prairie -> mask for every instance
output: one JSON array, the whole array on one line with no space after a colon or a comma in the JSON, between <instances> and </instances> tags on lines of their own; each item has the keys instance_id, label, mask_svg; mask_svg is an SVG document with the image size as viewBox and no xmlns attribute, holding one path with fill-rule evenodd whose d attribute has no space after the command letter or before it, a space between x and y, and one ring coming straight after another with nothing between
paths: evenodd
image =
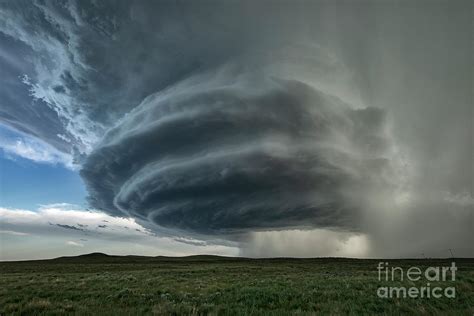
<instances>
[{"instance_id":1,"label":"prairie","mask_svg":"<svg viewBox=\"0 0 474 316\"><path fill-rule=\"evenodd\" d=\"M75 257L68 257L46 260L0 263L0 315L48 315L69 314L92 315L129 315L146 314L169 315L313 315L317 314L344 315L390 315L394 314L423 315L474 315L474 259L380 260L329 258L299 259L290 258L254 259L210 256L166 257L110 256L97 253ZM391 266L398 266L404 269L414 266L424 269L431 266L449 266L453 260L458 268L455 281L430 282L430 286L455 287L456 294L455 298L405 298L401 297L381 298L377 295L378 288L387 286L396 287L426 287L426 280L412 281L405 279L388 282L379 279L377 266L380 261L388 261Z\"/></svg>"}]
</instances>

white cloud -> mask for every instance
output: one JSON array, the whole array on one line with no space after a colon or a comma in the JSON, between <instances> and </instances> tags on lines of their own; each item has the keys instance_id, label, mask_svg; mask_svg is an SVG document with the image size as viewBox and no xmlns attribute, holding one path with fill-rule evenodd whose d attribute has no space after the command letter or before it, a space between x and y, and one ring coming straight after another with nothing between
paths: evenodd
<instances>
[{"instance_id":1,"label":"white cloud","mask_svg":"<svg viewBox=\"0 0 474 316\"><path fill-rule=\"evenodd\" d=\"M71 246L80 247L84 247L84 245L80 243L72 241L67 241L66 244Z\"/></svg>"},{"instance_id":2,"label":"white cloud","mask_svg":"<svg viewBox=\"0 0 474 316\"><path fill-rule=\"evenodd\" d=\"M18 226L31 229L34 231L51 230L57 230L56 234L64 234L69 235L73 234L86 235L100 235L104 238L123 237L140 237L152 235L147 230L135 222L133 219L120 217L113 217L98 211L90 211L84 210L77 206L64 203L55 204L42 205L35 211L16 209L12 209L0 207L0 219L5 227L14 227Z\"/></svg>"},{"instance_id":3,"label":"white cloud","mask_svg":"<svg viewBox=\"0 0 474 316\"><path fill-rule=\"evenodd\" d=\"M60 164L72 170L76 169L71 155L62 152L45 142L17 131L8 130L9 133L2 136L0 140L0 149L2 149L6 158L14 160L19 157L38 163L55 164Z\"/></svg>"},{"instance_id":4,"label":"white cloud","mask_svg":"<svg viewBox=\"0 0 474 316\"><path fill-rule=\"evenodd\" d=\"M4 234L18 236L27 236L30 234L26 233L13 231L5 230L0 230L0 234Z\"/></svg>"},{"instance_id":5,"label":"white cloud","mask_svg":"<svg viewBox=\"0 0 474 316\"><path fill-rule=\"evenodd\" d=\"M130 218L118 217L113 217L102 212L85 210L77 206L64 203L41 205L36 211L0 207L0 231L1 237L0 260L20 260L50 258L68 255L76 255L93 252L101 252L119 255L145 255L154 256L159 255L178 256L196 254L238 255L239 250L234 247L211 244L203 241L188 239L184 242L178 238L156 236Z\"/></svg>"}]
</instances>

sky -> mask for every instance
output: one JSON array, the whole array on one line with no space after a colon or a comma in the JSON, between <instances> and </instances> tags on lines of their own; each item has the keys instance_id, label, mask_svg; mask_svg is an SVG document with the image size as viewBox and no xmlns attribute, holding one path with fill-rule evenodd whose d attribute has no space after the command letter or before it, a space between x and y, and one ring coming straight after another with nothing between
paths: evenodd
<instances>
[{"instance_id":1,"label":"sky","mask_svg":"<svg viewBox=\"0 0 474 316\"><path fill-rule=\"evenodd\" d=\"M382 258L429 257L474 256L474 174L472 1L242 1L27 1L0 2L0 242L0 261L48 258L99 251L111 254L169 255L210 254L257 257L292 256L299 257L334 256Z\"/></svg>"}]
</instances>

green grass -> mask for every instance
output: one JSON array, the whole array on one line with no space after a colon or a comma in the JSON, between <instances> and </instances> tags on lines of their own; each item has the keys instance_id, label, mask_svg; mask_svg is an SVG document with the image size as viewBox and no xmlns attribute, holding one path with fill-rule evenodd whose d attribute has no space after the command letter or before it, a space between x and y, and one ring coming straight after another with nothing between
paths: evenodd
<instances>
[{"instance_id":1,"label":"green grass","mask_svg":"<svg viewBox=\"0 0 474 316\"><path fill-rule=\"evenodd\" d=\"M276 259L256 260L199 256L183 258L149 257L116 257L101 255L90 255L73 258L61 258L47 261L7 262L0 263L0 315L72 314L119 315L156 314L199 315L203 314L224 315L284 315L293 314L308 315L317 314L346 315L408 314L474 315L474 259L456 259L458 269L456 282L442 282L443 286L456 286L456 298L404 298L382 299L377 297L376 291L379 286L425 286L427 281L413 282L409 281L388 283L378 280L377 264L380 260L325 259ZM451 264L449 260L390 260L390 266L411 267L446 266Z\"/></svg>"}]
</instances>

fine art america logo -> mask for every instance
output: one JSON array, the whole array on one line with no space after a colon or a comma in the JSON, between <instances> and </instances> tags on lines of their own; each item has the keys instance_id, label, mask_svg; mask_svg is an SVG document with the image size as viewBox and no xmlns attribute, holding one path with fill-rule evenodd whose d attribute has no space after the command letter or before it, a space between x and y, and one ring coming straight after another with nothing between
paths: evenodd
<instances>
[{"instance_id":1,"label":"fine art america logo","mask_svg":"<svg viewBox=\"0 0 474 316\"><path fill-rule=\"evenodd\" d=\"M379 262L377 269L378 271L378 280L388 282L398 282L411 281L411 284L416 281L426 281L425 285L420 287L412 286L413 287L399 286L385 286L377 288L377 296L381 298L439 298L444 297L451 298L455 298L456 294L456 290L454 286L438 286L438 282L446 282L455 281L457 268L454 261L450 266L440 266L442 267L431 266L423 269L413 266L408 268L404 268L395 266L389 266L389 262ZM437 282L436 286L432 286L431 282Z\"/></svg>"}]
</instances>

